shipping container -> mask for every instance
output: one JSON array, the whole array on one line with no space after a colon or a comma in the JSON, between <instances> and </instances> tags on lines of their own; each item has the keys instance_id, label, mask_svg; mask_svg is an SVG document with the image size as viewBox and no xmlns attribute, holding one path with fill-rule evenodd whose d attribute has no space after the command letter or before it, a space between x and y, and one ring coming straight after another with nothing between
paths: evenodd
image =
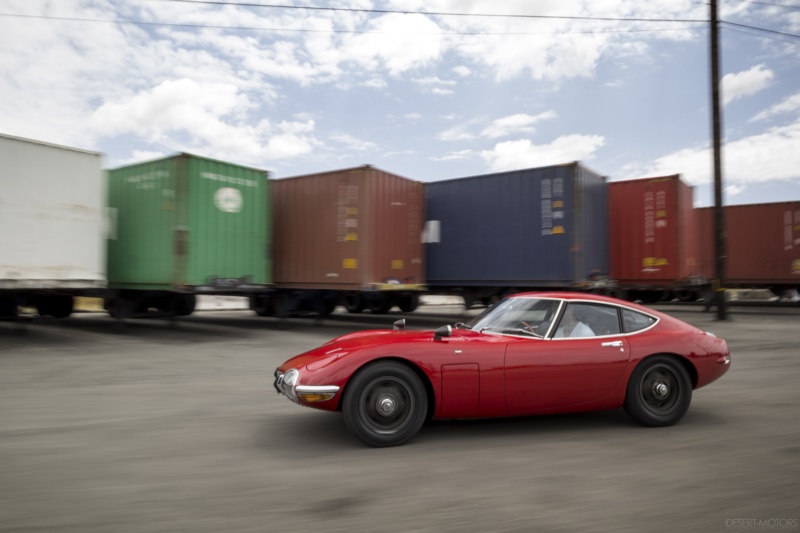
<instances>
[{"instance_id":1,"label":"shipping container","mask_svg":"<svg viewBox=\"0 0 800 533\"><path fill-rule=\"evenodd\" d=\"M610 255L611 277L630 297L653 301L671 290L683 300L696 299L706 282L700 271L698 255L698 238L694 223L693 188L681 181L679 175L666 176L613 182L609 183Z\"/></svg>"},{"instance_id":2,"label":"shipping container","mask_svg":"<svg viewBox=\"0 0 800 533\"><path fill-rule=\"evenodd\" d=\"M342 303L352 312L359 312L366 307L375 312L387 312L394 304L411 311L417 304L417 292L424 290L423 249L420 239L423 220L423 187L421 183L367 165L360 167L287 178L270 180L273 198L274 228L274 276L276 292L273 296L273 303L278 299L282 310L314 310L324 315L330 313L337 303Z\"/></svg>"},{"instance_id":3,"label":"shipping container","mask_svg":"<svg viewBox=\"0 0 800 533\"><path fill-rule=\"evenodd\" d=\"M16 316L20 306L37 308L39 314L64 317L72 312L74 295L90 294L105 286L105 188L100 154L6 135L0 135L0 316Z\"/></svg>"},{"instance_id":4,"label":"shipping container","mask_svg":"<svg viewBox=\"0 0 800 533\"><path fill-rule=\"evenodd\" d=\"M608 272L608 236L606 179L576 162L567 164L427 183L425 189L426 229L426 277L429 287L436 292L462 294L468 307L475 298L487 301L510 291L528 289L574 289L594 287Z\"/></svg>"},{"instance_id":5,"label":"shipping container","mask_svg":"<svg viewBox=\"0 0 800 533\"><path fill-rule=\"evenodd\" d=\"M118 168L108 172L110 217L112 221L108 244L108 274L110 288L116 292L106 304L113 316L126 316L154 309L180 315L192 313L196 294L250 295L267 290L271 281L271 274L268 183L265 171L187 154L179 154L168 158Z\"/></svg>"},{"instance_id":6,"label":"shipping container","mask_svg":"<svg viewBox=\"0 0 800 533\"><path fill-rule=\"evenodd\" d=\"M725 287L768 288L779 294L789 289L796 289L800 284L800 202L786 202L724 206L724 214L727 239ZM715 278L714 229L714 207L696 209L697 227L702 242L701 269L708 278Z\"/></svg>"}]
</instances>

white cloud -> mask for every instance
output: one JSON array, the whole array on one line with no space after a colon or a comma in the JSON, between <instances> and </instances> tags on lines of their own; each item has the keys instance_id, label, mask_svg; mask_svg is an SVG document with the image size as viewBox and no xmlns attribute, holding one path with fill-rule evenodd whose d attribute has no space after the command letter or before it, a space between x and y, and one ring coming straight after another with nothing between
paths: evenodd
<instances>
[{"instance_id":1,"label":"white cloud","mask_svg":"<svg viewBox=\"0 0 800 533\"><path fill-rule=\"evenodd\" d=\"M535 131L532 125L540 121L556 118L557 114L553 111L549 111L536 115L530 115L521 113L508 116L495 120L481 132L482 137L493 138L500 137L518 133Z\"/></svg>"},{"instance_id":2,"label":"white cloud","mask_svg":"<svg viewBox=\"0 0 800 533\"><path fill-rule=\"evenodd\" d=\"M409 113L405 115L404 114L404 118L414 121L419 120L423 118L423 115L419 113Z\"/></svg>"},{"instance_id":3,"label":"white cloud","mask_svg":"<svg viewBox=\"0 0 800 533\"><path fill-rule=\"evenodd\" d=\"M453 141L470 140L477 137L473 134L469 133L467 126L461 125L448 129L438 134L437 139L445 141Z\"/></svg>"},{"instance_id":4,"label":"white cloud","mask_svg":"<svg viewBox=\"0 0 800 533\"><path fill-rule=\"evenodd\" d=\"M460 151L453 151L443 156L439 157L432 157L429 159L436 161L445 161L460 160L469 158L474 156L475 152L471 150L462 150Z\"/></svg>"},{"instance_id":5,"label":"white cloud","mask_svg":"<svg viewBox=\"0 0 800 533\"><path fill-rule=\"evenodd\" d=\"M735 196L740 194L746 190L746 187L741 185L732 184L725 187L725 192L727 196Z\"/></svg>"},{"instance_id":6,"label":"white cloud","mask_svg":"<svg viewBox=\"0 0 800 533\"><path fill-rule=\"evenodd\" d=\"M456 85L457 82L453 80L443 80L438 77L433 77L419 78L412 80L416 83L423 85L442 85L451 86Z\"/></svg>"},{"instance_id":7,"label":"white cloud","mask_svg":"<svg viewBox=\"0 0 800 533\"><path fill-rule=\"evenodd\" d=\"M384 79L377 77L368 80L363 83L364 86L374 88L385 88L389 85L387 83Z\"/></svg>"},{"instance_id":8,"label":"white cloud","mask_svg":"<svg viewBox=\"0 0 800 533\"><path fill-rule=\"evenodd\" d=\"M527 139L497 143L492 150L482 151L480 155L488 163L490 171L501 171L550 165L573 161L590 159L598 149L604 145L605 140L602 136L573 134L560 137L548 144L536 145Z\"/></svg>"},{"instance_id":9,"label":"white cloud","mask_svg":"<svg viewBox=\"0 0 800 533\"><path fill-rule=\"evenodd\" d=\"M358 151L362 151L374 149L377 145L373 142L360 139L348 134L342 132L331 135L331 139L347 146L347 148Z\"/></svg>"},{"instance_id":10,"label":"white cloud","mask_svg":"<svg viewBox=\"0 0 800 533\"><path fill-rule=\"evenodd\" d=\"M800 93L797 93L786 98L782 101L759 113L752 118L751 122L765 119L777 115L794 112L795 111L800 110Z\"/></svg>"},{"instance_id":11,"label":"white cloud","mask_svg":"<svg viewBox=\"0 0 800 533\"><path fill-rule=\"evenodd\" d=\"M755 94L767 87L771 82L774 76L773 72L762 64L755 66L748 70L723 76L721 83L721 88L724 106L738 99Z\"/></svg>"},{"instance_id":12,"label":"white cloud","mask_svg":"<svg viewBox=\"0 0 800 533\"><path fill-rule=\"evenodd\" d=\"M790 125L772 128L763 133L746 137L726 143L723 149L723 179L728 184L743 184L797 178L797 170L800 166L800 152L797 148L800 144L800 118ZM695 147L681 150L661 157L649 164L627 166L621 179L626 179L682 173L687 182L696 185L709 183L712 178L712 153L708 147Z\"/></svg>"},{"instance_id":13,"label":"white cloud","mask_svg":"<svg viewBox=\"0 0 800 533\"><path fill-rule=\"evenodd\" d=\"M149 90L101 105L92 115L91 124L97 132L107 135L133 134L147 141L190 151L201 151L215 157L234 157L238 160L259 164L266 158L276 159L293 157L308 153L317 142L311 135L315 127L314 120L282 121L273 127L267 119L252 121L247 113L257 107L235 85L220 83L201 83L187 79L166 81Z\"/></svg>"},{"instance_id":14,"label":"white cloud","mask_svg":"<svg viewBox=\"0 0 800 533\"><path fill-rule=\"evenodd\" d=\"M472 72L468 67L462 65L460 66L454 67L452 70L455 74L461 77L465 77L469 76Z\"/></svg>"},{"instance_id":15,"label":"white cloud","mask_svg":"<svg viewBox=\"0 0 800 533\"><path fill-rule=\"evenodd\" d=\"M449 95L454 94L454 91L449 89L444 89L437 87L430 89L430 93L437 95Z\"/></svg>"}]
</instances>

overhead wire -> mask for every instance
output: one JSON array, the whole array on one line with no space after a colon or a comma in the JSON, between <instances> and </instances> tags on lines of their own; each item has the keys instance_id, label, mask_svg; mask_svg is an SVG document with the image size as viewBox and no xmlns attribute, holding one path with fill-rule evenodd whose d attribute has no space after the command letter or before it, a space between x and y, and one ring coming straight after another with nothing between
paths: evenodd
<instances>
[{"instance_id":1,"label":"overhead wire","mask_svg":"<svg viewBox=\"0 0 800 533\"><path fill-rule=\"evenodd\" d=\"M789 5L758 1L756 0L740 0L740 1L748 3L758 4L763 5L777 7L781 7L791 9L800 9L800 5Z\"/></svg>"},{"instance_id":2,"label":"overhead wire","mask_svg":"<svg viewBox=\"0 0 800 533\"><path fill-rule=\"evenodd\" d=\"M222 0L150 0L158 2L168 2L190 4L217 5L281 9L297 9L315 11L350 12L380 14L417 14L431 16L457 16L495 18L559 19L564 20L620 21L641 22L679 22L688 23L707 22L706 20L694 19L675 19L602 17L553 15L513 14L487 13L442 12L401 10L335 7L325 6L304 6L280 4L269 4L242 2L233 2Z\"/></svg>"},{"instance_id":3,"label":"overhead wire","mask_svg":"<svg viewBox=\"0 0 800 533\"><path fill-rule=\"evenodd\" d=\"M353 30L290 28L278 28L251 26L230 26L205 24L175 23L135 20L111 19L94 19L78 17L67 17L47 15L39 15L4 13L0 13L0 17L12 17L57 20L67 21L124 24L186 28L215 29L249 31L299 32L310 33L376 34L389 35L393 34L404 35L540 35L583 34L624 33L651 32L684 31L704 30L704 27L656 28L648 29L614 30L566 31L550 32L399 32L392 32L369 30Z\"/></svg>"}]
</instances>

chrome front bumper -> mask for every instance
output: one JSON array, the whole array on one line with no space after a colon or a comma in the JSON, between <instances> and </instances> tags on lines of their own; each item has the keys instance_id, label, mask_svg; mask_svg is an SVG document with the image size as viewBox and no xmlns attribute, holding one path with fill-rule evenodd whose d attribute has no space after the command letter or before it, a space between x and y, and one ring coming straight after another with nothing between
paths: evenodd
<instances>
[{"instance_id":1,"label":"chrome front bumper","mask_svg":"<svg viewBox=\"0 0 800 533\"><path fill-rule=\"evenodd\" d=\"M298 383L300 376L299 370L291 369L286 372L281 372L276 369L275 374L274 386L277 392L284 395L292 401L299 404L299 399L306 403L313 403L327 401L334 398L341 388L335 385L302 385Z\"/></svg>"}]
</instances>

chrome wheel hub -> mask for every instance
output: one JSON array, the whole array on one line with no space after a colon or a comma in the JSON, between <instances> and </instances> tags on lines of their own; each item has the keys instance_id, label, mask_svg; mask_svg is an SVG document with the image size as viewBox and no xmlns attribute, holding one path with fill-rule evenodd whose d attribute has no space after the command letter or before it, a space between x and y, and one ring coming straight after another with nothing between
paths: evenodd
<instances>
[{"instance_id":1,"label":"chrome wheel hub","mask_svg":"<svg viewBox=\"0 0 800 533\"><path fill-rule=\"evenodd\" d=\"M654 384L653 389L653 394L656 398L661 399L666 398L669 394L669 386L663 381L659 381Z\"/></svg>"},{"instance_id":2,"label":"chrome wheel hub","mask_svg":"<svg viewBox=\"0 0 800 533\"><path fill-rule=\"evenodd\" d=\"M397 409L397 403L396 399L392 396L382 396L377 403L377 410L380 415L387 417L393 415Z\"/></svg>"}]
</instances>

